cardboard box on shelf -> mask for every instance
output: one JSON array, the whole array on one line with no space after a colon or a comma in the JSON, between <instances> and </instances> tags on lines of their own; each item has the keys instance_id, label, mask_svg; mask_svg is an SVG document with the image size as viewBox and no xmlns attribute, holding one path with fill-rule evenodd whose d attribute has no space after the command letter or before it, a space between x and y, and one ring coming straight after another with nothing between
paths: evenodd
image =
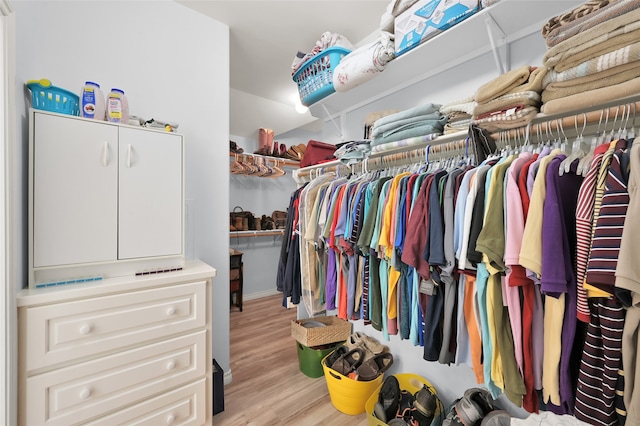
<instances>
[{"instance_id":1,"label":"cardboard box on shelf","mask_svg":"<svg viewBox=\"0 0 640 426\"><path fill-rule=\"evenodd\" d=\"M453 26L480 10L480 2L476 0L419 0L413 6L395 18L394 24L396 57L403 54L422 43Z\"/></svg>"}]
</instances>

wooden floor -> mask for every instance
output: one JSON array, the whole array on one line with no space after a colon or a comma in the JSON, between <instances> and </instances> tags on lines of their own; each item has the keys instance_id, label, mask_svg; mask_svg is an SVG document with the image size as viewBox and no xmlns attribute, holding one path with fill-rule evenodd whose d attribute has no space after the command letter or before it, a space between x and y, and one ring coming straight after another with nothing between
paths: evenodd
<instances>
[{"instance_id":1,"label":"wooden floor","mask_svg":"<svg viewBox=\"0 0 640 426\"><path fill-rule=\"evenodd\" d=\"M260 426L285 425L310 426L314 425L351 426L368 425L366 413L355 416L346 415L335 409L330 400L325 378L309 378L300 371L296 343L291 336L291 320L296 318L296 310L282 308L282 296L278 295L243 302L243 312L231 307L230 320L230 355L232 382L224 388L225 410L212 418L215 426L229 426L252 425Z\"/></svg>"}]
</instances>

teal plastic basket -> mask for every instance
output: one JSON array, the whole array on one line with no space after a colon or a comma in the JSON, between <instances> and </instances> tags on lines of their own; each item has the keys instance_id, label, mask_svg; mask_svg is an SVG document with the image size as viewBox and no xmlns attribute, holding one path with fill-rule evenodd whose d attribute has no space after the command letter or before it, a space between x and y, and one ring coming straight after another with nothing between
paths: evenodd
<instances>
[{"instance_id":1,"label":"teal plastic basket","mask_svg":"<svg viewBox=\"0 0 640 426\"><path fill-rule=\"evenodd\" d=\"M340 47L331 47L325 49L304 63L293 75L293 79L297 84L302 105L308 106L335 92L333 84L333 72L344 56L350 53L350 50Z\"/></svg>"},{"instance_id":2,"label":"teal plastic basket","mask_svg":"<svg viewBox=\"0 0 640 426\"><path fill-rule=\"evenodd\" d=\"M52 85L50 80L45 79L39 80L30 80L25 84L31 92L32 102L32 107L36 109L44 110L57 113L70 115L79 116L79 96L69 91Z\"/></svg>"}]
</instances>

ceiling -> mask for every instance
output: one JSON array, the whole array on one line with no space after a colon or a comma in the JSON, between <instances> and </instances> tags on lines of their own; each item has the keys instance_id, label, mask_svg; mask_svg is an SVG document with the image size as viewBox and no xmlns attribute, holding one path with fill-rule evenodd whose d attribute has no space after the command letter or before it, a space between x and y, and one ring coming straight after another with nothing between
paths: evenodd
<instances>
[{"instance_id":1,"label":"ceiling","mask_svg":"<svg viewBox=\"0 0 640 426\"><path fill-rule=\"evenodd\" d=\"M339 33L357 46L375 37L382 15L390 1L386 0L317 1L303 0L273 1L261 0L255 1L177 0L182 4L229 26L230 32L230 135L257 139L258 128L264 127L274 129L275 136L300 127L318 131L321 123L309 113L299 114L295 109L292 98L298 94L296 85L292 80L291 65L297 51L310 52L323 32Z\"/></svg>"}]
</instances>

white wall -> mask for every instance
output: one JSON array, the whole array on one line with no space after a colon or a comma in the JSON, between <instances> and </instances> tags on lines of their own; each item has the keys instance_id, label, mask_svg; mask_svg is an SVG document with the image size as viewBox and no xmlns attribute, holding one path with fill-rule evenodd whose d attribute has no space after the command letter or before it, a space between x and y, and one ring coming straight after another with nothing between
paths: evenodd
<instances>
[{"instance_id":1,"label":"white wall","mask_svg":"<svg viewBox=\"0 0 640 426\"><path fill-rule=\"evenodd\" d=\"M178 131L185 135L186 149L187 251L217 269L213 293L213 355L225 371L229 369L228 245L227 210L228 191L229 55L229 28L173 1L14 1L17 29L17 125L18 129L17 164L19 181L15 185L20 198L15 208L17 218L25 218L18 224L17 267L21 272L15 284L19 289L27 284L27 208L28 122L24 83L30 79L48 78L57 86L78 92L85 80L97 81L107 93L113 86L126 91L132 115L173 121L179 123Z\"/></svg>"}]
</instances>

